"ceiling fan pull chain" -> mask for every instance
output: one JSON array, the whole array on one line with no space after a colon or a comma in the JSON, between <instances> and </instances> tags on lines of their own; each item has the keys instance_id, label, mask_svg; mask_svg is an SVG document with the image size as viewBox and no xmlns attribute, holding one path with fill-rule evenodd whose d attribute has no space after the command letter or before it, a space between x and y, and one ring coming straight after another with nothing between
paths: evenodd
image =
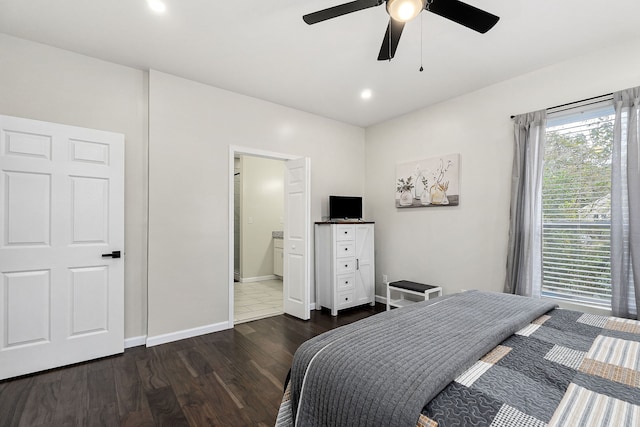
<instances>
[{"instance_id":1,"label":"ceiling fan pull chain","mask_svg":"<svg viewBox=\"0 0 640 427\"><path fill-rule=\"evenodd\" d=\"M389 30L388 35L389 33L388 40L388 60L390 63L392 58L391 51L391 45L393 26L391 20L389 23Z\"/></svg>"},{"instance_id":2,"label":"ceiling fan pull chain","mask_svg":"<svg viewBox=\"0 0 640 427\"><path fill-rule=\"evenodd\" d=\"M420 17L421 23L421 27L420 46L421 44L420 51L420 59L421 65L419 71L422 72L423 72L424 68L423 67L423 27L424 17L422 16Z\"/></svg>"}]
</instances>

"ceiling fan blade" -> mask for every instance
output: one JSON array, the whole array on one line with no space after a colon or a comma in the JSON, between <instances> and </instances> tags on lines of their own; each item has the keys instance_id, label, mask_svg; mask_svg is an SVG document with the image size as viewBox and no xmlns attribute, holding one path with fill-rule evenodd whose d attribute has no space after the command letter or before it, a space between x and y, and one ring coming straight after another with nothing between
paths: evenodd
<instances>
[{"instance_id":1,"label":"ceiling fan blade","mask_svg":"<svg viewBox=\"0 0 640 427\"><path fill-rule=\"evenodd\" d=\"M491 29L498 21L499 17L483 10L457 0L435 0L426 8L431 12L481 33L485 33Z\"/></svg>"},{"instance_id":2,"label":"ceiling fan blade","mask_svg":"<svg viewBox=\"0 0 640 427\"><path fill-rule=\"evenodd\" d=\"M339 5L312 13L303 16L303 20L310 25L350 13L380 5L385 2L383 0L358 0Z\"/></svg>"},{"instance_id":3,"label":"ceiling fan blade","mask_svg":"<svg viewBox=\"0 0 640 427\"><path fill-rule=\"evenodd\" d=\"M405 23L397 21L390 19L382 44L381 48L379 53L378 60L389 60L393 58L395 54Z\"/></svg>"}]
</instances>

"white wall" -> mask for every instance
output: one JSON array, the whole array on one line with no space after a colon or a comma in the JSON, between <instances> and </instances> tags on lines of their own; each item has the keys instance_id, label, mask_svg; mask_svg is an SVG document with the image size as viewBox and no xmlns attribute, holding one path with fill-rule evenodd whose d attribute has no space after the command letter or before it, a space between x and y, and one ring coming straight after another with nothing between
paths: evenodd
<instances>
[{"instance_id":1,"label":"white wall","mask_svg":"<svg viewBox=\"0 0 640 427\"><path fill-rule=\"evenodd\" d=\"M510 115L532 111L608 93L625 88L640 85L640 56L630 52L640 52L640 39L626 44L563 62L366 129L366 218L376 221L376 267L377 295L383 295L381 275L388 273L390 280L407 279L443 286L446 294L465 289L478 289L502 291L505 278L512 159L513 129ZM460 206L447 208L396 209L394 205L396 164L451 153L461 153Z\"/></svg>"},{"instance_id":2,"label":"white wall","mask_svg":"<svg viewBox=\"0 0 640 427\"><path fill-rule=\"evenodd\" d=\"M360 194L364 191L364 133L363 129L151 70L150 74L149 99L150 168L149 185L149 310L148 333L150 337L198 328L217 328L228 321L229 212L228 208L229 172L229 145L311 157L311 212L313 221L321 219L323 203L331 193Z\"/></svg>"},{"instance_id":3,"label":"white wall","mask_svg":"<svg viewBox=\"0 0 640 427\"><path fill-rule=\"evenodd\" d=\"M380 275L442 284L448 293L464 288L502 290L505 267L512 146L512 124L509 116L639 85L640 56L628 53L640 51L639 39L604 51L563 62L367 129L365 159L365 130L154 71L145 72L0 34L0 114L36 119L123 133L126 139L126 208L125 337L136 337L147 333L147 214L147 161L151 164L149 262L149 335L156 335L228 321L228 193L229 183L228 146L233 145L312 157L312 220L326 216L328 194L365 194L365 217L376 222L377 294L382 295ZM444 209L394 209L395 163L456 152L461 153L461 206ZM147 124L152 141L147 159ZM147 111L147 79L150 79L149 107Z\"/></svg>"},{"instance_id":4,"label":"white wall","mask_svg":"<svg viewBox=\"0 0 640 427\"><path fill-rule=\"evenodd\" d=\"M241 246L241 281L273 275L273 246L272 231L283 230L284 204L284 176L285 170L284 161L250 156L241 156L241 163L242 188L241 237L242 241Z\"/></svg>"},{"instance_id":5,"label":"white wall","mask_svg":"<svg viewBox=\"0 0 640 427\"><path fill-rule=\"evenodd\" d=\"M125 337L138 337L146 334L146 290L147 172L147 73L47 46L0 34L0 114L97 129L125 134L125 249Z\"/></svg>"}]
</instances>

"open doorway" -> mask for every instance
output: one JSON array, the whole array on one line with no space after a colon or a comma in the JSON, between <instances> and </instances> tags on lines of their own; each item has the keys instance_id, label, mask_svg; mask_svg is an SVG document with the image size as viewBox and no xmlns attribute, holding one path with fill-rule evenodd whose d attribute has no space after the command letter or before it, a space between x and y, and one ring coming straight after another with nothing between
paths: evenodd
<instances>
[{"instance_id":1,"label":"open doorway","mask_svg":"<svg viewBox=\"0 0 640 427\"><path fill-rule=\"evenodd\" d=\"M237 155L234 160L234 325L283 313L283 279L284 193L285 161L251 155Z\"/></svg>"},{"instance_id":2,"label":"open doorway","mask_svg":"<svg viewBox=\"0 0 640 427\"><path fill-rule=\"evenodd\" d=\"M310 185L310 159L303 157L234 146L230 146L229 153L229 253L229 267L228 271L229 285L229 326L235 324L235 269L235 231L237 222L241 231L244 222L235 218L234 204L236 176L236 157L245 156L278 160L284 165L284 181L283 185L284 211L282 227L282 256L283 260L282 273L282 309L284 313L306 320L310 318L311 246ZM272 243L277 240L271 234ZM240 181L242 178L242 171L240 171ZM263 256L263 261L269 258ZM239 272L240 277L245 272ZM258 215L263 215L260 210ZM247 217L247 222L251 219Z\"/></svg>"}]
</instances>

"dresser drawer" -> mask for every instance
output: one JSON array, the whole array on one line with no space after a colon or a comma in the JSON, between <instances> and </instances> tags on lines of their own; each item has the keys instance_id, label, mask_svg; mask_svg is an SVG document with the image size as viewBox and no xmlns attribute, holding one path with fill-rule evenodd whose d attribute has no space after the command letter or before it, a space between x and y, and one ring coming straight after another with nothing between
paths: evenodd
<instances>
[{"instance_id":1,"label":"dresser drawer","mask_svg":"<svg viewBox=\"0 0 640 427\"><path fill-rule=\"evenodd\" d=\"M336 274L338 275L342 275L347 273L351 273L355 272L355 266L356 262L354 257L349 259L340 259L336 260Z\"/></svg>"},{"instance_id":2,"label":"dresser drawer","mask_svg":"<svg viewBox=\"0 0 640 427\"><path fill-rule=\"evenodd\" d=\"M337 242L336 245L336 257L339 258L351 257L355 257L355 242Z\"/></svg>"},{"instance_id":3,"label":"dresser drawer","mask_svg":"<svg viewBox=\"0 0 640 427\"><path fill-rule=\"evenodd\" d=\"M337 277L337 286L338 292L340 292L346 290L352 290L355 282L355 275L353 274L348 274L346 275L341 275Z\"/></svg>"},{"instance_id":4,"label":"dresser drawer","mask_svg":"<svg viewBox=\"0 0 640 427\"><path fill-rule=\"evenodd\" d=\"M354 240L355 236L355 225L338 225L336 231L336 241L350 241Z\"/></svg>"},{"instance_id":5,"label":"dresser drawer","mask_svg":"<svg viewBox=\"0 0 640 427\"><path fill-rule=\"evenodd\" d=\"M338 298L337 305L338 303L338 308L351 306L350 305L354 303L354 292L342 292L338 294Z\"/></svg>"}]
</instances>

